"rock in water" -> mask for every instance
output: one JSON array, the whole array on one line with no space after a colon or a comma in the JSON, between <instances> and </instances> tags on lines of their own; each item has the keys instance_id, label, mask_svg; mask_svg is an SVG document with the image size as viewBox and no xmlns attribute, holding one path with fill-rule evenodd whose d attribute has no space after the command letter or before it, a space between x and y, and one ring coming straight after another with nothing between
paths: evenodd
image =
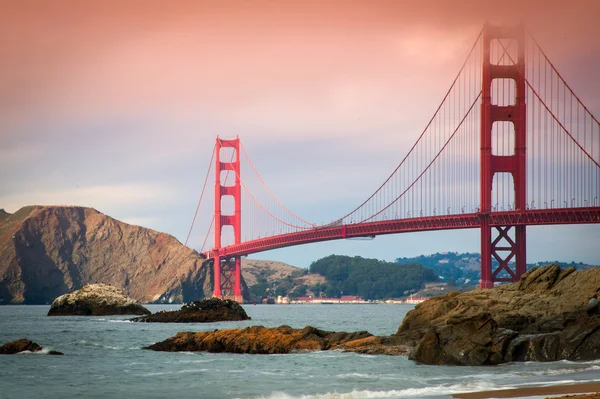
<instances>
[{"instance_id":1,"label":"rock in water","mask_svg":"<svg viewBox=\"0 0 600 399\"><path fill-rule=\"evenodd\" d=\"M22 339L12 342L6 343L0 347L0 354L15 354L27 351L32 352L37 352L42 351L43 348L36 343L31 341L27 339ZM63 353L55 351L49 351L48 354L53 355L63 355Z\"/></svg>"},{"instance_id":2,"label":"rock in water","mask_svg":"<svg viewBox=\"0 0 600 399\"><path fill-rule=\"evenodd\" d=\"M261 326L254 326L241 329L218 330L192 333L194 332L180 332L175 336L145 348L150 350L171 352L184 351L199 351L217 353L225 352L232 353L259 354L283 354L300 351L333 350L337 349L346 350L345 345L352 342L356 342L374 337L366 331L352 333L324 331L308 326L303 329L294 329L288 326L281 326L277 328L268 328Z\"/></svg>"},{"instance_id":3,"label":"rock in water","mask_svg":"<svg viewBox=\"0 0 600 399\"><path fill-rule=\"evenodd\" d=\"M250 318L240 304L231 300L223 300L214 298L196 301L184 305L179 311L165 311L132 319L132 321L139 322L187 323L209 322L228 321L234 321L249 320Z\"/></svg>"},{"instance_id":4,"label":"rock in water","mask_svg":"<svg viewBox=\"0 0 600 399\"><path fill-rule=\"evenodd\" d=\"M597 305L586 305L589 298L600 289L600 268L576 272L571 268L562 270L557 266L551 265L528 271L517 283L507 284L491 289L474 291L460 294L452 293L431 299L419 305L406 315L396 335L405 345L413 348L410 358L424 364L490 365L517 361L600 360L600 311Z\"/></svg>"},{"instance_id":5,"label":"rock in water","mask_svg":"<svg viewBox=\"0 0 600 399\"><path fill-rule=\"evenodd\" d=\"M410 354L410 359L419 361L420 363L436 365L473 365L496 364L503 361L503 350L505 351L510 339L519 334L509 330L499 330L496 321L492 319L489 313L482 313L474 316L465 316L448 319L445 325L432 327L425 334L418 344L414 352Z\"/></svg>"},{"instance_id":6,"label":"rock in water","mask_svg":"<svg viewBox=\"0 0 600 399\"><path fill-rule=\"evenodd\" d=\"M76 315L81 316L128 315L143 315L150 314L149 310L139 304L134 300L126 296L124 292L119 288L103 284L88 284L79 290L60 296L54 300L48 314L50 316Z\"/></svg>"}]
</instances>

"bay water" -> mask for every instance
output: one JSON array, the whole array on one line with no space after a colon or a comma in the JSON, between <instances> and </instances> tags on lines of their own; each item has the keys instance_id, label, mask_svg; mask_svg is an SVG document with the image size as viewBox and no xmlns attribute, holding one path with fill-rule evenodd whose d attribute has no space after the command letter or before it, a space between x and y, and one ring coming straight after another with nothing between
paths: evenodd
<instances>
[{"instance_id":1,"label":"bay water","mask_svg":"<svg viewBox=\"0 0 600 399\"><path fill-rule=\"evenodd\" d=\"M252 320L236 322L176 324L172 323L132 323L127 316L89 317L47 317L49 306L0 306L0 344L27 337L45 348L64 352L65 356L51 356L43 354L23 354L0 357L0 398L269 398L300 399L409 398L449 398L452 393L511 388L600 381L600 361L588 362L514 363L488 367L421 366L405 357L363 355L333 351L276 355L261 355L153 352L141 348L174 335L180 331L199 331L260 325L273 328L284 324L298 329L310 325L321 329L337 331L355 331L366 330L377 335L394 334L403 318L413 305L385 305L243 305ZM151 312L179 309L181 305L148 305Z\"/></svg>"}]
</instances>

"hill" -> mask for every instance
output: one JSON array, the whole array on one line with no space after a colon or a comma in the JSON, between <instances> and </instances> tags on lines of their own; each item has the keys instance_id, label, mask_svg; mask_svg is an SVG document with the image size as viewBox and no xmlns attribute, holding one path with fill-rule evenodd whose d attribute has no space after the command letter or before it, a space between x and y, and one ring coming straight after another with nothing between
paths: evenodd
<instances>
[{"instance_id":1,"label":"hill","mask_svg":"<svg viewBox=\"0 0 600 399\"><path fill-rule=\"evenodd\" d=\"M325 277L317 274L311 274L305 269L289 265L281 262L264 260L253 260L242 258L242 275L249 288L257 300L265 296L268 290L273 295L280 295L301 296L307 293L313 293L312 289L316 286L318 287L326 283Z\"/></svg>"},{"instance_id":2,"label":"hill","mask_svg":"<svg viewBox=\"0 0 600 399\"><path fill-rule=\"evenodd\" d=\"M132 298L145 303L155 302L160 303L187 302L212 295L212 274L202 255L192 249L186 247L172 236L149 229L124 223L103 214L92 208L69 206L27 206L12 214L0 211L0 303L46 304L63 294L79 289L87 283L105 283L121 288Z\"/></svg>"},{"instance_id":3,"label":"hill","mask_svg":"<svg viewBox=\"0 0 600 399\"><path fill-rule=\"evenodd\" d=\"M445 252L408 258L407 257L397 258L394 262L402 264L418 263L426 267L436 271L442 281L450 282L450 284L465 285L478 285L480 278L480 266L481 258L479 253L467 253ZM592 265L572 262L570 263L554 261L544 261L535 263L527 264L527 270L537 267L545 266L553 264L562 267L573 267L577 270L586 270L596 266ZM492 265L497 266L498 264L495 260Z\"/></svg>"},{"instance_id":4,"label":"hill","mask_svg":"<svg viewBox=\"0 0 600 399\"><path fill-rule=\"evenodd\" d=\"M379 299L398 298L422 288L425 283L438 281L438 276L434 271L416 263L399 265L374 259L363 258L358 256L352 257L347 256L331 255L312 263L309 269L311 273L316 273L325 277L328 281L327 286L322 288L327 297L338 297L343 294L360 296L366 299Z\"/></svg>"}]
</instances>

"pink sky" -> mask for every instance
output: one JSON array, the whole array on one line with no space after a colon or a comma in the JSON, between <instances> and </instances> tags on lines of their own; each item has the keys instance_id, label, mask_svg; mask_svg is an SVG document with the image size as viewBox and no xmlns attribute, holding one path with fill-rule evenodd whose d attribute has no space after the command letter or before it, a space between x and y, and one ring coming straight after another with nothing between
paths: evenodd
<instances>
[{"instance_id":1,"label":"pink sky","mask_svg":"<svg viewBox=\"0 0 600 399\"><path fill-rule=\"evenodd\" d=\"M0 20L0 206L12 211L32 203L65 203L92 206L112 216L171 233L184 241L216 135L241 137L264 178L286 204L308 219L335 218L338 207L352 208L392 170L426 124L455 75L486 19L500 24L524 20L561 73L594 114L600 115L600 39L600 3L596 1L301 1L24 1L3 1ZM477 234L465 233L466 244L442 246L422 245L422 235L387 237L358 254L385 258L449 250L478 250ZM328 179L317 166L305 166L290 148L307 158L330 157ZM312 258L353 248L316 245ZM273 252L271 256L294 263L299 252ZM574 257L563 243L552 255L566 261ZM546 256L546 252L530 241L530 259ZM589 227L580 227L575 237L589 236ZM586 241L579 253L595 250ZM588 255L584 260L600 263L600 258ZM334 192L336 199L334 208L328 208ZM399 249L382 253L391 244ZM305 266L311 259L295 262Z\"/></svg>"}]
</instances>

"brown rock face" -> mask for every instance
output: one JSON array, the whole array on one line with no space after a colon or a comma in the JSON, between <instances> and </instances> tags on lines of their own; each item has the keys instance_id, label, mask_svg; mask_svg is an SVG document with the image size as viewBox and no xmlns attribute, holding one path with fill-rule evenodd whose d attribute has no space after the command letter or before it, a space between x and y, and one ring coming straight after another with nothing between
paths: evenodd
<instances>
[{"instance_id":1,"label":"brown rock face","mask_svg":"<svg viewBox=\"0 0 600 399\"><path fill-rule=\"evenodd\" d=\"M0 304L13 303L40 304L51 303L56 297L78 289L89 283L105 283L121 288L132 298L143 303L179 303L202 299L212 295L212 273L202 256L195 251L184 246L170 235L118 221L90 208L55 206L33 206L23 208L13 214L0 213Z\"/></svg>"},{"instance_id":2,"label":"brown rock face","mask_svg":"<svg viewBox=\"0 0 600 399\"><path fill-rule=\"evenodd\" d=\"M370 338L373 336L365 331L353 333L324 331L308 326L303 329L294 329L288 326L281 326L277 328L268 328L261 326L254 326L243 329L235 329L200 332L180 332L175 336L161 342L154 344L144 349L173 352L178 351L200 351L217 353L221 352L255 354L282 354L300 351L330 350L337 349L346 350L348 344Z\"/></svg>"},{"instance_id":3,"label":"brown rock face","mask_svg":"<svg viewBox=\"0 0 600 399\"><path fill-rule=\"evenodd\" d=\"M562 270L557 266L552 265L529 271L518 283L460 294L452 293L425 301L407 314L396 335L407 345L414 348L410 356L414 360L428 364L481 365L517 361L591 360L600 358L600 312L597 306L586 306L587 300L600 289L600 268L576 272L571 268Z\"/></svg>"},{"instance_id":4,"label":"brown rock face","mask_svg":"<svg viewBox=\"0 0 600 399\"><path fill-rule=\"evenodd\" d=\"M499 327L520 330L529 325L534 320L555 315L573 310L586 304L589 298L600 289L600 268L591 269L577 272L572 268L562 269L554 264L537 269L533 269L523 276L520 282L499 286L493 289L477 290L460 294L451 293L433 298L419 305L405 317L397 333L400 334L427 326L443 323L447 319L455 316L472 315L487 312L497 322Z\"/></svg>"},{"instance_id":5,"label":"brown rock face","mask_svg":"<svg viewBox=\"0 0 600 399\"><path fill-rule=\"evenodd\" d=\"M249 320L250 318L240 304L231 300L223 300L215 298L211 298L200 301L195 301L185 305L178 311L164 311L132 319L130 321L139 322L179 323L217 322L220 321L234 321Z\"/></svg>"},{"instance_id":6,"label":"brown rock face","mask_svg":"<svg viewBox=\"0 0 600 399\"><path fill-rule=\"evenodd\" d=\"M27 339L22 339L12 342L6 343L0 347L0 354L15 354L20 353L25 351L34 352L38 352L42 350L42 347L38 345L38 344ZM48 354L53 355L63 355L63 353L55 351L49 351Z\"/></svg>"}]
</instances>

